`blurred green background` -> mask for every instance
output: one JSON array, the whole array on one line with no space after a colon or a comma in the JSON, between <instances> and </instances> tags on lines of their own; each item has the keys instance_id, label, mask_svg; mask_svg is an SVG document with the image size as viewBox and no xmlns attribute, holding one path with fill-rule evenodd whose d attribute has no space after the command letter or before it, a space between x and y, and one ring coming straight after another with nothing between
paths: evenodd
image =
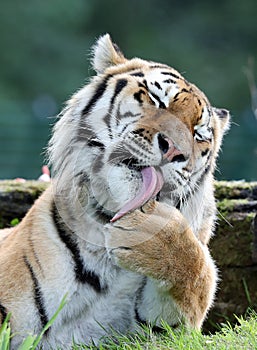
<instances>
[{"instance_id":1,"label":"blurred green background","mask_svg":"<svg viewBox=\"0 0 257 350\"><path fill-rule=\"evenodd\" d=\"M128 57L137 56L169 64L179 70L189 81L193 82L206 93L213 105L229 109L233 117L232 129L226 137L218 166L217 179L236 179L257 180L257 120L252 110L249 86L244 70L250 60L256 63L251 72L257 77L257 1L253 0L218 0L214 1L202 0L195 1L141 0L120 1L114 0L23 0L1 0L0 23L0 68L1 72L0 89L0 179L20 177L38 178L44 157L43 152L46 147L54 117L61 109L65 100L87 80L93 73L88 61L91 46L97 37L108 31Z\"/></svg>"}]
</instances>

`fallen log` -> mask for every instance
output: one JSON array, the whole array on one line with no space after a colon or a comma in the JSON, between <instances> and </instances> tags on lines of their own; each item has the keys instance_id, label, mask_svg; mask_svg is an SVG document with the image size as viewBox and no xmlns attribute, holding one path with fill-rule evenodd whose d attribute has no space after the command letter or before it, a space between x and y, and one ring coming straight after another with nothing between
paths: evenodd
<instances>
[{"instance_id":1,"label":"fallen log","mask_svg":"<svg viewBox=\"0 0 257 350\"><path fill-rule=\"evenodd\" d=\"M36 181L28 181L21 183L16 181L8 180L0 181L0 228L9 227L13 225L13 222L17 223L19 221L23 218L28 210L33 204L34 202L45 189L48 185L48 183Z\"/></svg>"},{"instance_id":2,"label":"fallen log","mask_svg":"<svg viewBox=\"0 0 257 350\"><path fill-rule=\"evenodd\" d=\"M231 181L233 182L217 182L215 185L215 194L217 199L218 213L218 221L215 235L211 241L210 246L211 252L219 269L220 281L215 303L204 326L204 330L213 330L214 324L223 322L228 319L232 322L235 321L234 314L239 315L244 315L249 307L253 309L257 310L257 204L257 182ZM48 184L36 181L28 181L24 183L20 183L15 181L0 181L0 227L8 227L18 222L23 217L39 195L44 191Z\"/></svg>"},{"instance_id":3,"label":"fallen log","mask_svg":"<svg viewBox=\"0 0 257 350\"><path fill-rule=\"evenodd\" d=\"M215 195L217 199L218 215L218 220L215 235L210 243L211 254L214 258L219 269L220 281L215 303L205 324L205 329L213 330L213 325L228 320L233 323L237 321L234 315L245 315L249 309L257 310L257 182L231 181L233 182L217 182L215 188L216 188Z\"/></svg>"}]
</instances>

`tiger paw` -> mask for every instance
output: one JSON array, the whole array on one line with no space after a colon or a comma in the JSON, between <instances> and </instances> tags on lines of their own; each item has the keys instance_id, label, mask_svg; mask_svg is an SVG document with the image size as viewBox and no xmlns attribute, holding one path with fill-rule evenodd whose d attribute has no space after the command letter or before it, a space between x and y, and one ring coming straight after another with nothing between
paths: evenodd
<instances>
[{"instance_id":1,"label":"tiger paw","mask_svg":"<svg viewBox=\"0 0 257 350\"><path fill-rule=\"evenodd\" d=\"M166 269L169 269L172 252L178 255L178 249L175 247L178 236L183 240L183 233L186 229L186 222L181 213L173 207L151 200L141 208L127 214L113 223L106 226L106 246L111 257L114 263L123 268L159 279L163 279L167 273Z\"/></svg>"}]
</instances>

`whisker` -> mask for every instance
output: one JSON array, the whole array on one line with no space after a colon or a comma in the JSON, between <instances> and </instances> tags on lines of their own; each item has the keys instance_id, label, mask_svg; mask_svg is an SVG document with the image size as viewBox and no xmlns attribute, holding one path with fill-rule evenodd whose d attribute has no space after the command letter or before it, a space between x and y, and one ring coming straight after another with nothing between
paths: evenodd
<instances>
[{"instance_id":1,"label":"whisker","mask_svg":"<svg viewBox=\"0 0 257 350\"><path fill-rule=\"evenodd\" d=\"M217 212L222 219L231 227L233 227L233 226L224 216L217 208Z\"/></svg>"}]
</instances>

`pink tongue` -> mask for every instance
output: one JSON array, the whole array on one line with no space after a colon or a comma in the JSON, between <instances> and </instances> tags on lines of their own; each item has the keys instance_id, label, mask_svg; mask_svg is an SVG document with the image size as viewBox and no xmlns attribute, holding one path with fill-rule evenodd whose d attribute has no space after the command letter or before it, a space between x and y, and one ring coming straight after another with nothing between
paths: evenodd
<instances>
[{"instance_id":1,"label":"pink tongue","mask_svg":"<svg viewBox=\"0 0 257 350\"><path fill-rule=\"evenodd\" d=\"M158 192L159 192L163 185L163 178L160 172L156 171L154 167L145 167L141 172L143 181L142 186L136 197L126 203L115 215L111 220L112 223L117 220L123 216L128 212L133 210L141 206L147 202L150 198L155 197Z\"/></svg>"}]
</instances>

